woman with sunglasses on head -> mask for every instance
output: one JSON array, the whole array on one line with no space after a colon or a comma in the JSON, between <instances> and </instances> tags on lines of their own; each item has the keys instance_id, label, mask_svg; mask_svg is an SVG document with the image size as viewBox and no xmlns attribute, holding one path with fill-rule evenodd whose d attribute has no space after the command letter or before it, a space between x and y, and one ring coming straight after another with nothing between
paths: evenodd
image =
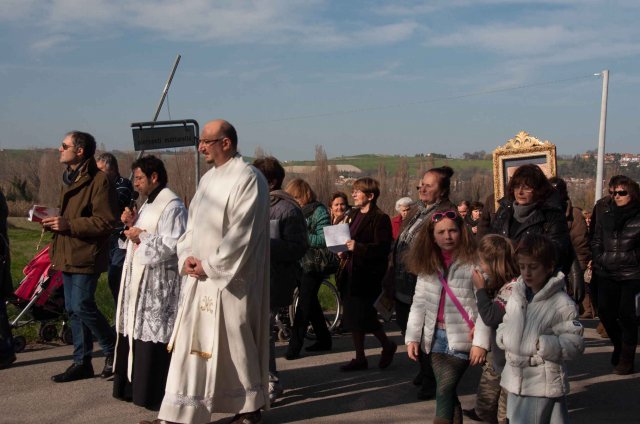
<instances>
[{"instance_id":1,"label":"woman with sunglasses on head","mask_svg":"<svg viewBox=\"0 0 640 424\"><path fill-rule=\"evenodd\" d=\"M457 395L457 386L469 365L483 364L490 345L491 330L479 318L473 282L473 274L479 265L474 238L466 229L462 217L454 210L439 211L432 214L426 225L421 228L406 258L406 263L409 270L418 276L406 330L405 340L409 357L415 361L420 360L419 352L424 352L422 359L430 360L436 379L436 416L433 423L462 423L462 410Z\"/></svg>"},{"instance_id":2,"label":"woman with sunglasses on head","mask_svg":"<svg viewBox=\"0 0 640 424\"><path fill-rule=\"evenodd\" d=\"M406 269L404 259L421 227L428 222L435 210L439 209L450 210L455 210L456 206L449 199L451 178L454 173L453 169L447 166L432 168L423 175L417 188L419 200L416 207L412 207L400 228L400 233L392 248L388 270L383 282L386 293L389 298L395 299L396 321L403 335L405 334L409 312L411 306L416 284L416 275ZM430 364L426 359L419 361L420 371L413 381L415 385L420 386L417 397L421 400L432 399L435 395L435 379Z\"/></svg>"},{"instance_id":3,"label":"woman with sunglasses on head","mask_svg":"<svg viewBox=\"0 0 640 424\"><path fill-rule=\"evenodd\" d=\"M634 372L634 361L638 335L637 297L640 293L640 191L637 182L623 175L611 177L609 185L610 202L598 212L591 244L593 260L592 267L598 282L598 314L614 347L611 359L615 374L626 375Z\"/></svg>"},{"instance_id":4,"label":"woman with sunglasses on head","mask_svg":"<svg viewBox=\"0 0 640 424\"><path fill-rule=\"evenodd\" d=\"M364 335L371 332L380 342L382 350L378 366L382 370L391 364L397 345L387 337L378 319L374 304L381 291L381 281L385 273L388 254L392 239L390 218L375 205L380 193L379 182L367 176L354 181L352 195L355 208L348 218L351 239L346 242L347 251L339 254L342 261L336 280L344 307L343 324L346 329L351 331L356 357L339 368L344 372L368 369L368 364L364 348Z\"/></svg>"},{"instance_id":5,"label":"woman with sunglasses on head","mask_svg":"<svg viewBox=\"0 0 640 424\"><path fill-rule=\"evenodd\" d=\"M553 187L539 166L532 164L526 164L517 168L507 185L505 197L499 200L499 207L491 223L491 232L508 238L516 243L529 234L544 234L552 240L560 256L557 264L566 275L569 271L574 255L564 210L559 195Z\"/></svg>"}]
</instances>

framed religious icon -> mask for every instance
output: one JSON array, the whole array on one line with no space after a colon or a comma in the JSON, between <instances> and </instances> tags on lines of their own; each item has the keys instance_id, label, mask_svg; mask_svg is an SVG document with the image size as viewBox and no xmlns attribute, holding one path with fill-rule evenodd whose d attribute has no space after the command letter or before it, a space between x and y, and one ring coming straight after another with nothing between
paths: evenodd
<instances>
[{"instance_id":1,"label":"framed religious icon","mask_svg":"<svg viewBox=\"0 0 640 424\"><path fill-rule=\"evenodd\" d=\"M498 207L498 201L505 196L505 191L510 178L518 167L524 164L535 164L539 166L548 178L556 176L556 146L548 141L541 141L524 131L520 131L515 137L493 151L494 198L496 211Z\"/></svg>"}]
</instances>

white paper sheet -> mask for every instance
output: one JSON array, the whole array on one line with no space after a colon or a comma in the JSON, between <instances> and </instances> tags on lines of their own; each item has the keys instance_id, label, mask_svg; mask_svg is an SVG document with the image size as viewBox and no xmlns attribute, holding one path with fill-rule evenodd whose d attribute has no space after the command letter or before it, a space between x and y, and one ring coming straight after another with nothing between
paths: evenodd
<instances>
[{"instance_id":1,"label":"white paper sheet","mask_svg":"<svg viewBox=\"0 0 640 424\"><path fill-rule=\"evenodd\" d=\"M347 252L346 242L351 239L349 228L348 224L342 223L340 224L325 226L323 229L325 237L325 241L328 249L334 253Z\"/></svg>"},{"instance_id":2,"label":"white paper sheet","mask_svg":"<svg viewBox=\"0 0 640 424\"><path fill-rule=\"evenodd\" d=\"M31 209L28 212L28 220L34 222L41 222L45 218L59 216L59 208L55 207L50 207L39 205L33 205Z\"/></svg>"}]
</instances>

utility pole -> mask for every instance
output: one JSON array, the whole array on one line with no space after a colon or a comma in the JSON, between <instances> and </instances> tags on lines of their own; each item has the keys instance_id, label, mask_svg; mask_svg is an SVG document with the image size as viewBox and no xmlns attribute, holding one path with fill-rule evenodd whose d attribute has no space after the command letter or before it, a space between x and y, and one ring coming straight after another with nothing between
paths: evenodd
<instances>
[{"instance_id":1,"label":"utility pole","mask_svg":"<svg viewBox=\"0 0 640 424\"><path fill-rule=\"evenodd\" d=\"M609 70L604 70L600 73L594 75L601 75L603 78L602 92L601 107L600 121L599 138L597 158L597 168L595 190L595 201L597 202L602 196L603 189L604 169L605 140L606 132L607 101L608 95L608 90Z\"/></svg>"}]
</instances>

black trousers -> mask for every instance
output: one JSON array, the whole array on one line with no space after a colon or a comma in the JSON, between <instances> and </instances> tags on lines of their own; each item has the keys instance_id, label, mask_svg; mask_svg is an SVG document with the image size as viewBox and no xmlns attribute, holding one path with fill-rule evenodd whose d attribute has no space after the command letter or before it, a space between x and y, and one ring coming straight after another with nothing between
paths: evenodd
<instances>
[{"instance_id":1,"label":"black trousers","mask_svg":"<svg viewBox=\"0 0 640 424\"><path fill-rule=\"evenodd\" d=\"M290 346L299 349L303 346L307 328L310 322L317 337L317 341L321 343L329 343L331 338L321 306L318 299L318 292L324 277L322 273L310 272L308 273L303 273L299 287L299 299L294 320L291 339L290 340Z\"/></svg>"},{"instance_id":2,"label":"black trousers","mask_svg":"<svg viewBox=\"0 0 640 424\"><path fill-rule=\"evenodd\" d=\"M635 298L640 292L640 280L635 280L621 281L603 278L598 278L598 311L600 319L604 326L615 348L620 348L622 343L632 346L636 346L638 339L638 318L636 317L635 302Z\"/></svg>"},{"instance_id":3,"label":"black trousers","mask_svg":"<svg viewBox=\"0 0 640 424\"><path fill-rule=\"evenodd\" d=\"M145 342L134 338L133 347L134 353L132 375L132 382L128 378L129 339L121 334L118 334L117 357L114 371L113 388L113 397L133 403L151 410L158 410L163 399L170 362L172 356L167 350L167 344L161 343Z\"/></svg>"},{"instance_id":4,"label":"black trousers","mask_svg":"<svg viewBox=\"0 0 640 424\"><path fill-rule=\"evenodd\" d=\"M0 295L0 357L1 359L13 357L14 353L13 346L13 341L11 327L8 318L6 307L5 299Z\"/></svg>"}]
</instances>

